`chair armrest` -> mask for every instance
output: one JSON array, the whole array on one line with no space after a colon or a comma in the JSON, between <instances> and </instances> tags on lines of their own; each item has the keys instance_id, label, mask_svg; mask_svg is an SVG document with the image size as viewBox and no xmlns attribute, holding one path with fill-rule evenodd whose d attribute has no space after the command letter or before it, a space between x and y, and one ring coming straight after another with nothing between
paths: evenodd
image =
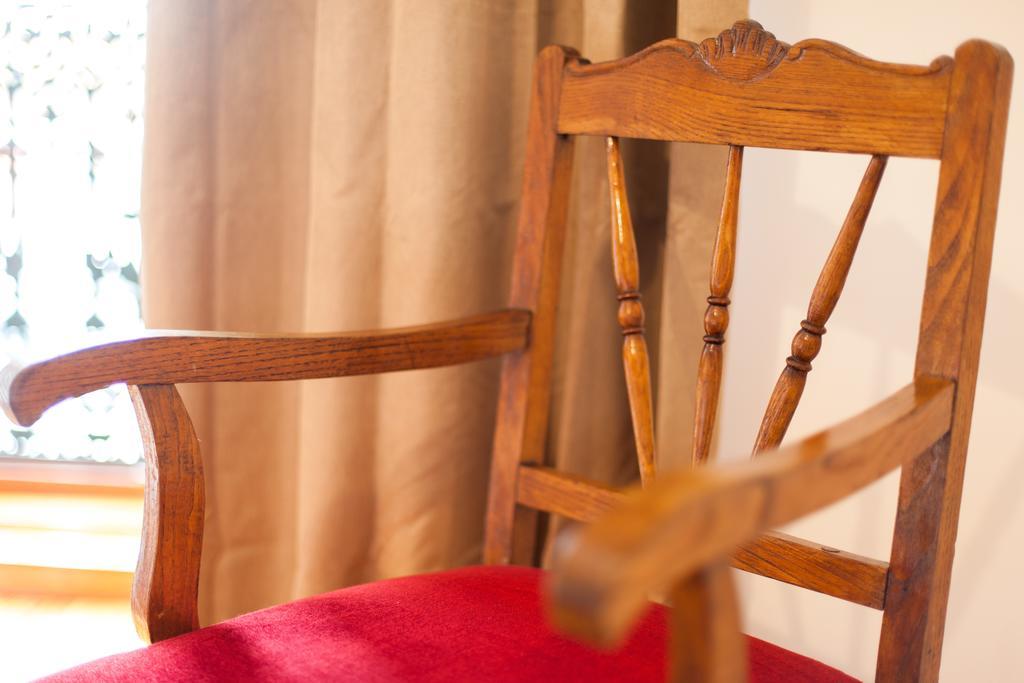
<instances>
[{"instance_id":1,"label":"chair armrest","mask_svg":"<svg viewBox=\"0 0 1024 683\"><path fill-rule=\"evenodd\" d=\"M132 590L132 612L140 636L154 643L198 628L197 599L205 504L205 489L198 438L174 384L202 382L265 381L323 378L442 366L482 359L527 347L531 313L523 310L504 310L447 322L414 327L334 334L251 334L179 331L151 331L144 336L90 347L25 367L10 365L0 372L0 402L8 416L24 426L32 424L54 403L117 383L127 383L136 410L145 451L146 477L142 542Z\"/></svg>"},{"instance_id":2,"label":"chair armrest","mask_svg":"<svg viewBox=\"0 0 1024 683\"><path fill-rule=\"evenodd\" d=\"M154 330L141 337L94 346L24 367L10 365L0 373L0 402L7 415L22 426L32 425L47 408L61 401L120 382L132 385L158 385L206 382L269 381L334 377L443 366L482 359L526 347L531 313L523 310L502 310L496 312L422 326L332 334L257 334Z\"/></svg>"},{"instance_id":3,"label":"chair armrest","mask_svg":"<svg viewBox=\"0 0 1024 683\"><path fill-rule=\"evenodd\" d=\"M949 380L924 376L861 414L792 445L760 455L751 461L708 466L664 477L642 492L631 494L625 503L590 526L569 528L556 541L548 589L553 619L560 627L580 637L606 644L619 640L646 606L650 591L661 590L729 557L736 549L766 531L838 501L920 455L948 432L951 422L954 386Z\"/></svg>"}]
</instances>

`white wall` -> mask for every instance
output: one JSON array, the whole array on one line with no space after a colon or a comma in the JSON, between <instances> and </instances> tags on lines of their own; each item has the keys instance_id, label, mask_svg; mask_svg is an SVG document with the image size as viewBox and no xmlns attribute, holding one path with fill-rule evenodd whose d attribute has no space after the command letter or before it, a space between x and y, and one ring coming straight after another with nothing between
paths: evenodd
<instances>
[{"instance_id":1,"label":"white wall","mask_svg":"<svg viewBox=\"0 0 1024 683\"><path fill-rule=\"evenodd\" d=\"M980 375L943 656L942 681L1011 680L1024 674L1022 613L1024 564L1024 430L1024 232L1020 229L1024 213L1024 91L1021 65L1015 79ZM866 157L749 150L745 159L737 272L734 291L719 448L725 454L747 453L765 404L805 310L811 290L866 165ZM833 317L789 436L798 437L854 413L906 383L911 378L937 175L937 162L893 158L889 165L844 294ZM1024 1L1004 0L811 2L751 0L750 16L790 44L806 37L827 37L877 59L925 64L973 36L999 42L1024 62ZM829 662L869 681L873 675L881 613L746 575L741 580L748 632ZM791 526L793 533L848 550L888 558L898 479L894 474L851 500Z\"/></svg>"}]
</instances>

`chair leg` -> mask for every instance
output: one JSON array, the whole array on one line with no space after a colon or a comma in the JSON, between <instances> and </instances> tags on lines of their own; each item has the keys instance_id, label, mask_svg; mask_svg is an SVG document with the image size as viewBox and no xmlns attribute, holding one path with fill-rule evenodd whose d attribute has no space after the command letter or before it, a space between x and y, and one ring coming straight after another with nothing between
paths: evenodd
<instances>
[{"instance_id":1,"label":"chair leg","mask_svg":"<svg viewBox=\"0 0 1024 683\"><path fill-rule=\"evenodd\" d=\"M672 591L671 644L671 681L679 683L737 683L747 680L747 650L745 638L740 629L738 602L731 570L726 561L706 568L692 575L675 586Z\"/></svg>"}]
</instances>

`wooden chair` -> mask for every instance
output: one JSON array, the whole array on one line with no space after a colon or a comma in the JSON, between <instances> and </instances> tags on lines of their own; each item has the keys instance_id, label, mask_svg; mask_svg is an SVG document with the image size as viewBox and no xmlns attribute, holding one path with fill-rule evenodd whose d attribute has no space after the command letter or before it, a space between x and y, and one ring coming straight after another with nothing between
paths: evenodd
<instances>
[{"instance_id":1,"label":"wooden chair","mask_svg":"<svg viewBox=\"0 0 1024 683\"><path fill-rule=\"evenodd\" d=\"M823 40L782 44L755 22L743 21L700 45L672 38L618 61L591 65L566 48L548 47L537 59L510 308L464 320L413 328L323 336L161 332L56 358L5 374L6 409L20 424L30 425L52 404L120 381L129 384L144 436L147 476L143 545L133 591L133 610L142 636L163 643L67 672L62 680L213 677L421 680L653 680L666 675L665 638L671 629L672 680L845 680L842 673L740 634L729 567L737 567L883 611L877 680L933 680L937 678L984 314L1013 62L1002 48L975 39L924 67L880 63ZM466 362L504 353L494 445L483 566L370 584L266 610L197 631L196 599L204 509L203 475L197 439L174 384L194 382L294 380L393 371ZM754 462L729 465L706 463L716 410L733 267L741 163L745 146L869 154L864 177L815 288L757 435ZM618 137L729 145L726 192L714 253L699 377L692 471L656 477L651 392L636 258ZM854 418L797 443L780 447L847 274L889 156L940 159L940 174L914 377L907 386ZM615 269L626 378L644 490L628 495L544 465L557 296L575 135L606 136ZM834 502L898 467L903 467L891 558L886 563L771 531L775 527ZM553 573L512 566L533 561L542 512L587 522L557 539ZM640 619L623 650L599 653L546 630L537 585L549 581L551 613L564 630L602 642L619 640ZM673 610L650 605L648 595L668 589Z\"/></svg>"}]
</instances>

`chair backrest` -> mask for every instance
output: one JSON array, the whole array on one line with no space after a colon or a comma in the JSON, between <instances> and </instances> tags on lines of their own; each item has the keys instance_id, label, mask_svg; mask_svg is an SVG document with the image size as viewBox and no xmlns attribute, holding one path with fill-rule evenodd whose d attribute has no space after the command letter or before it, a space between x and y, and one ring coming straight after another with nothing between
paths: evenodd
<instances>
[{"instance_id":1,"label":"chair backrest","mask_svg":"<svg viewBox=\"0 0 1024 683\"><path fill-rule=\"evenodd\" d=\"M953 425L946 436L902 473L892 552L886 563L778 533L768 534L736 555L734 566L884 611L878 666L879 679L931 680L937 675L982 331L1013 62L1002 48L976 39L923 67L876 62L828 41L808 40L789 46L752 21L744 21L699 44L671 38L618 61L591 65L569 49L551 46L540 53L535 69L521 209L510 305L533 312L529 347L504 360L492 464L485 557L491 563L533 562L540 511L589 522L617 503L620 492L543 466L549 404L555 310L566 222L574 135L605 136L612 212L612 242L627 386L642 481L655 477L652 395L636 256L618 137L729 145L725 196L713 254L703 350L700 356L692 459L699 464L708 458L717 405L734 262L738 197L744 146L869 154L864 176L818 280L757 434L754 454L779 446L795 411L830 316L838 300L889 156L936 158L941 164L914 374L939 376L956 382Z\"/></svg>"}]
</instances>

